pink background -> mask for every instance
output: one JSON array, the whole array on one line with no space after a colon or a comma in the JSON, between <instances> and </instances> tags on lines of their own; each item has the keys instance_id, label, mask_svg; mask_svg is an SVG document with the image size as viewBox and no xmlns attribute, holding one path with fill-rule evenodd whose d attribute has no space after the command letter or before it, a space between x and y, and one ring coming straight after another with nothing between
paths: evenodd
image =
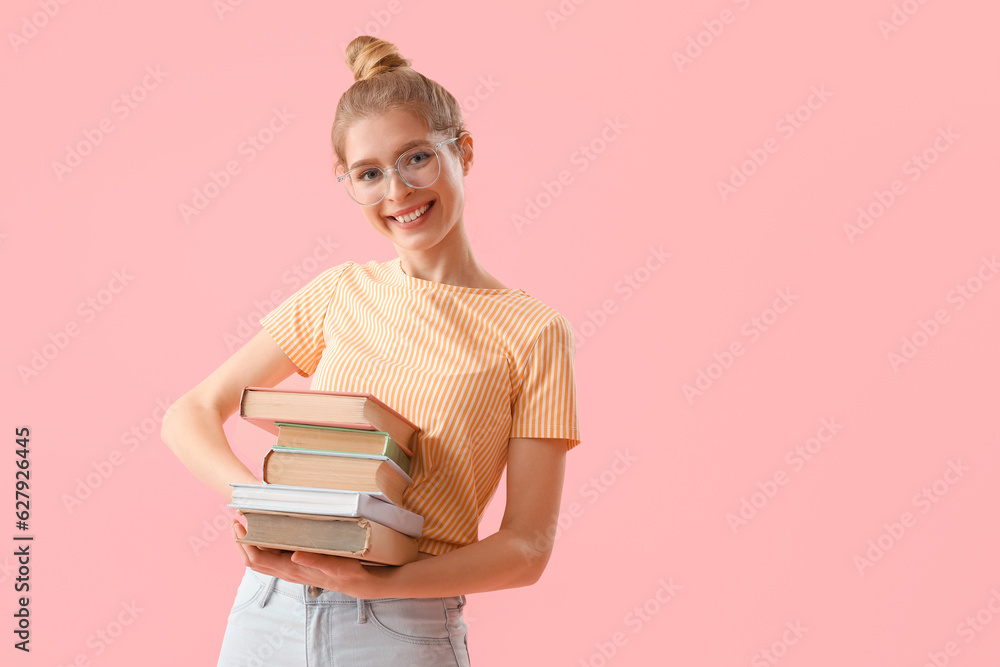
<instances>
[{"instance_id":1,"label":"pink background","mask_svg":"<svg viewBox=\"0 0 1000 667\"><path fill-rule=\"evenodd\" d=\"M3 661L42 665L213 665L243 565L229 535L215 532L230 512L159 441L160 408L196 384L260 327L256 319L327 265L395 256L333 181L329 132L337 99L351 82L341 46L363 30L387 39L462 101L478 154L467 183L467 224L480 262L509 286L520 287L566 314L578 332L577 373L583 444L569 455L560 532L547 572L535 587L470 596L467 619L474 665L988 665L1000 651L1000 542L997 538L1000 292L996 162L1000 149L996 3L704 1L655 8L639 2L439 3L149 3L12 0L2 10L5 139L0 254L4 296L3 473L0 573ZM31 427L31 655L14 650L14 426ZM270 437L238 419L225 428L243 460L257 469ZM230 160L240 171L188 222L180 213ZM484 536L497 527L504 502L500 491L481 530ZM268 142L253 158L243 142L260 132ZM53 166L76 149L87 154L66 171ZM267 137L275 109L295 116ZM856 228L859 206L872 212L871 222Z\"/></svg>"}]
</instances>

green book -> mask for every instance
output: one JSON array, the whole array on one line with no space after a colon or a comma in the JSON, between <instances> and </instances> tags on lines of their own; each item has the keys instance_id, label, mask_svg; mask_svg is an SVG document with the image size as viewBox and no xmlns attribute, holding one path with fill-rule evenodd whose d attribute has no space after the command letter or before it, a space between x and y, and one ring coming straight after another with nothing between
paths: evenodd
<instances>
[{"instance_id":1,"label":"green book","mask_svg":"<svg viewBox=\"0 0 1000 667\"><path fill-rule=\"evenodd\" d=\"M396 463L408 475L410 471L411 459L386 432L281 422L276 422L279 431L276 443L272 449L314 449L349 455L371 455L384 456Z\"/></svg>"}]
</instances>

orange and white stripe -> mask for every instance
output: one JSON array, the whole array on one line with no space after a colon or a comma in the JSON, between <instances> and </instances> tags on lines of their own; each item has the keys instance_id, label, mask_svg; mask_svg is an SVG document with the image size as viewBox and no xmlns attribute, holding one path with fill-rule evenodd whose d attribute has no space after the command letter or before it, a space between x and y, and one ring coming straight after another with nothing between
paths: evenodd
<instances>
[{"instance_id":1,"label":"orange and white stripe","mask_svg":"<svg viewBox=\"0 0 1000 667\"><path fill-rule=\"evenodd\" d=\"M411 443L415 456L411 470L413 480L404 497L404 506L425 518L424 534L417 542L421 551L438 555L478 540L478 525L498 485L506 462L508 440L514 436L567 439L569 449L580 443L573 368L574 338L567 319L522 290L469 288L416 279L404 274L399 258L383 263L346 263L327 269L260 321L305 377L312 375L311 389L372 393L419 427Z\"/></svg>"}]
</instances>

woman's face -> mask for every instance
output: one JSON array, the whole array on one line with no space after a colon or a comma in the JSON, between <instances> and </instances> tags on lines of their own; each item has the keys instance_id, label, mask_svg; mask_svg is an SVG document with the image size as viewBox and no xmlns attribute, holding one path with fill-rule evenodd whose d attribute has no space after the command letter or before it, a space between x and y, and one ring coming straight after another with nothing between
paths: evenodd
<instances>
[{"instance_id":1,"label":"woman's face","mask_svg":"<svg viewBox=\"0 0 1000 667\"><path fill-rule=\"evenodd\" d=\"M461 236L464 195L463 177L468 170L468 159L464 168L453 145L447 144L438 149L441 167L437 180L429 187L417 189L404 184L395 171L390 172L388 192L382 201L372 206L358 206L374 229L394 243L398 250L418 252L446 249ZM392 110L375 117L357 122L348 129L345 140L345 155L348 170L361 166L394 167L399 156L408 149L407 144L418 139L432 144L451 137L432 133L423 121L405 110ZM428 209L417 218L406 222L396 220L429 205ZM471 139L466 136L454 144L466 143L471 151Z\"/></svg>"}]
</instances>

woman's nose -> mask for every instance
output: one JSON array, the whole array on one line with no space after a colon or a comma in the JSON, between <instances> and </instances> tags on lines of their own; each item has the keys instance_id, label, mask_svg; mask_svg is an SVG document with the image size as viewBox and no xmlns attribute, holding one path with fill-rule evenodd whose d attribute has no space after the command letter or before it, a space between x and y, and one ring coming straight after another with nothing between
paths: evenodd
<instances>
[{"instance_id":1,"label":"woman's nose","mask_svg":"<svg viewBox=\"0 0 1000 667\"><path fill-rule=\"evenodd\" d=\"M387 195L389 199L400 200L406 197L412 189L403 179L396 168L391 168L387 173L388 185L387 183L388 191Z\"/></svg>"}]
</instances>

